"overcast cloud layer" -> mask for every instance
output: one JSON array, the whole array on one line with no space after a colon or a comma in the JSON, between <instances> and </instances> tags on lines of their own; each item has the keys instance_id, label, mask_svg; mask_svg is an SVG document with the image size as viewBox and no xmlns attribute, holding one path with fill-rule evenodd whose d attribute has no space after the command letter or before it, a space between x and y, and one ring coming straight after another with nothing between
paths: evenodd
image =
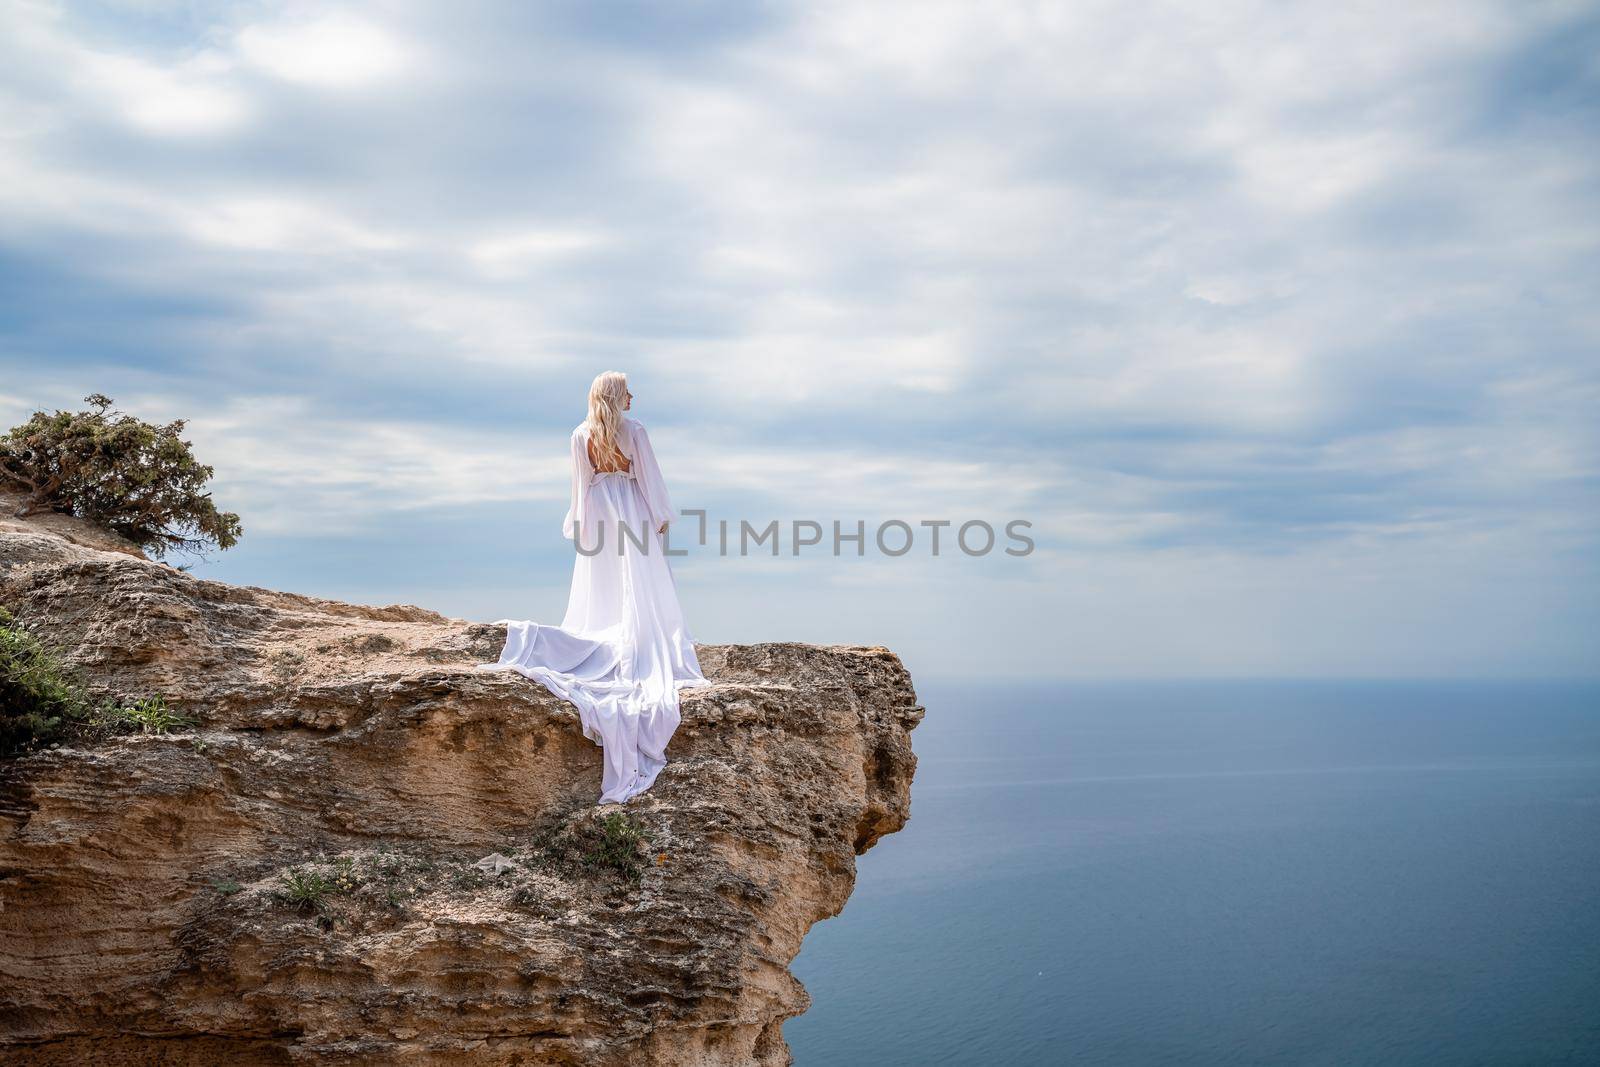
<instances>
[{"instance_id":1,"label":"overcast cloud layer","mask_svg":"<svg viewBox=\"0 0 1600 1067\"><path fill-rule=\"evenodd\" d=\"M0 2L0 424L101 391L146 419L185 418L223 506L242 514L246 538L197 574L370 602L417 602L468 618L561 618L570 571L564 447L595 372L625 369L678 505L737 520L1030 519L1037 550L1027 557L941 555L721 559L701 549L676 566L697 639L883 643L925 674L1132 675L1594 675L1600 649L1600 15L1579 3L807 4L129 3Z\"/></svg>"}]
</instances>

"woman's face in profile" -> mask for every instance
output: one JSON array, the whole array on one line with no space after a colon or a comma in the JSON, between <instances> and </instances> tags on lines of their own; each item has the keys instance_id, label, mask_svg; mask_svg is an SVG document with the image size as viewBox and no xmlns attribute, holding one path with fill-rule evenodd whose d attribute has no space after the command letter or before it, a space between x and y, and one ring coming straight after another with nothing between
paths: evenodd
<instances>
[{"instance_id":1,"label":"woman's face in profile","mask_svg":"<svg viewBox=\"0 0 1600 1067\"><path fill-rule=\"evenodd\" d=\"M632 393L625 390L623 410L631 410Z\"/></svg>"}]
</instances>

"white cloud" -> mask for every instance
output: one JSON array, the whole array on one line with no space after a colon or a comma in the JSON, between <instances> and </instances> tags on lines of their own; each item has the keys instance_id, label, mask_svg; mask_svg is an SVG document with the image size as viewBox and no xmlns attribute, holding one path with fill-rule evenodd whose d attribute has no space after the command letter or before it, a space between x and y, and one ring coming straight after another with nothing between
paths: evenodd
<instances>
[{"instance_id":1,"label":"white cloud","mask_svg":"<svg viewBox=\"0 0 1600 1067\"><path fill-rule=\"evenodd\" d=\"M333 211L309 202L276 195L255 196L244 194L184 205L173 212L191 234L200 241L223 247L299 253L312 256L342 250L387 251L405 247L409 242L403 235L367 228Z\"/></svg>"},{"instance_id":2,"label":"white cloud","mask_svg":"<svg viewBox=\"0 0 1600 1067\"><path fill-rule=\"evenodd\" d=\"M331 13L308 19L249 25L238 31L235 44L243 60L281 79L320 89L342 90L368 87L391 81L413 70L419 61L417 46L378 24L346 13Z\"/></svg>"},{"instance_id":3,"label":"white cloud","mask_svg":"<svg viewBox=\"0 0 1600 1067\"><path fill-rule=\"evenodd\" d=\"M66 27L62 10L55 4L16 2L7 5L3 13L7 43L4 49L14 61L13 74L31 70L47 70L58 91L64 91L94 111L106 114L151 135L176 137L212 135L235 129L251 118L253 107L247 96L230 83L231 60L214 49L203 47L161 62L129 52L117 52L79 42ZM29 106L19 98L9 103L28 117L28 124L11 132L50 132L55 123L49 111L35 103Z\"/></svg>"},{"instance_id":4,"label":"white cloud","mask_svg":"<svg viewBox=\"0 0 1600 1067\"><path fill-rule=\"evenodd\" d=\"M246 516L255 535L358 534L408 511L494 502L551 502L564 506L569 491L564 439L530 440L527 434L486 427L448 432L425 421L338 417L315 409L295 395L234 396L219 410L188 418L185 434L198 456L217 470L211 486L220 505ZM174 397L132 396L119 406L152 420L185 417L184 404Z\"/></svg>"},{"instance_id":5,"label":"white cloud","mask_svg":"<svg viewBox=\"0 0 1600 1067\"><path fill-rule=\"evenodd\" d=\"M250 115L250 106L245 96L220 81L228 66L219 56L206 54L172 67L162 67L133 58L86 51L77 56L83 81L121 112L128 121L154 133L172 135L213 134L241 125Z\"/></svg>"},{"instance_id":6,"label":"white cloud","mask_svg":"<svg viewBox=\"0 0 1600 1067\"><path fill-rule=\"evenodd\" d=\"M467 255L486 277L505 279L523 276L533 269L559 263L572 255L604 247L613 241L610 235L592 230L562 228L522 229L496 233L473 242L467 249Z\"/></svg>"}]
</instances>

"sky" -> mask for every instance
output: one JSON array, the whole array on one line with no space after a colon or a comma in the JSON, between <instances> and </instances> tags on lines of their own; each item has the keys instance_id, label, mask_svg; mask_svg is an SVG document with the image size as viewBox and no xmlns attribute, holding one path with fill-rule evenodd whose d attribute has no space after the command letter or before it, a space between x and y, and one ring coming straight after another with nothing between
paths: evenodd
<instances>
[{"instance_id":1,"label":"sky","mask_svg":"<svg viewBox=\"0 0 1600 1067\"><path fill-rule=\"evenodd\" d=\"M869 543L742 557L691 544L673 566L692 634L703 643L792 640L889 646L918 677L1595 676L1600 654L1600 8L1570 2L842 3L0 3L0 430L98 391L151 422L182 418L219 506L242 516L240 545L187 565L204 577L374 604L417 603L466 620L561 620L569 582L567 442L595 373L624 370L677 506L727 522L865 522ZM980 520L1001 531L990 553L929 552L926 522ZM871 532L894 518L913 527L909 553L880 553ZM1025 520L1034 550L1007 556L1004 524Z\"/></svg>"}]
</instances>

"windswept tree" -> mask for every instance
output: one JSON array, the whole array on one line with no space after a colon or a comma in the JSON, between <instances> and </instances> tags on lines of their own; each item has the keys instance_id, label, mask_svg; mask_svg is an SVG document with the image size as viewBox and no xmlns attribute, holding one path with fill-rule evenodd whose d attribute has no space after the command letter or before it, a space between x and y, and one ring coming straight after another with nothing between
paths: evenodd
<instances>
[{"instance_id":1,"label":"windswept tree","mask_svg":"<svg viewBox=\"0 0 1600 1067\"><path fill-rule=\"evenodd\" d=\"M235 545L242 532L238 514L218 511L205 488L214 468L198 463L181 434L185 419L158 426L112 409L113 401L100 393L84 398L92 410L49 414L39 411L0 438L0 480L24 489L27 497L15 513L18 518L48 510L76 516L114 531L158 559L173 549L196 553L212 545L224 550Z\"/></svg>"}]
</instances>

